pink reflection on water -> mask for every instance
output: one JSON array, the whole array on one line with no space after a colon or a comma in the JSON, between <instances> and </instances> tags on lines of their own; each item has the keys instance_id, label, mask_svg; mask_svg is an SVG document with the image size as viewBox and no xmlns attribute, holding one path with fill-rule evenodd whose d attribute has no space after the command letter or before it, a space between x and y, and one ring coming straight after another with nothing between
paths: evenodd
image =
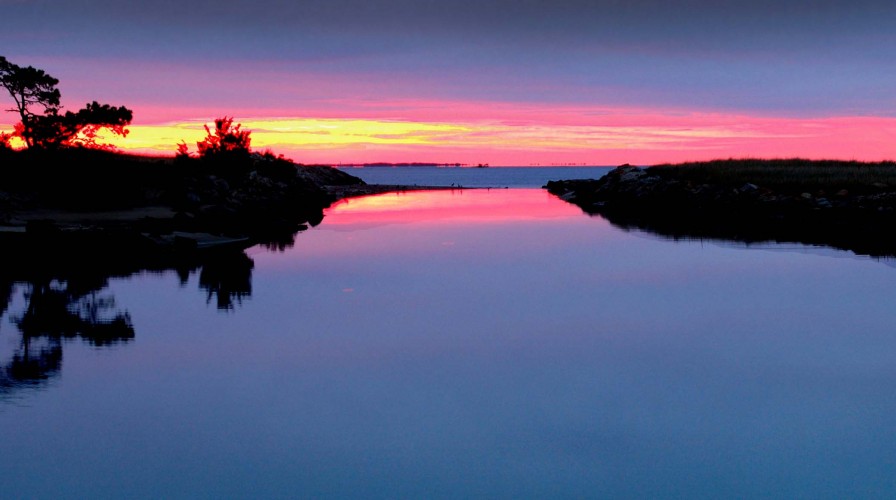
<instances>
[{"instance_id":1,"label":"pink reflection on water","mask_svg":"<svg viewBox=\"0 0 896 500\"><path fill-rule=\"evenodd\" d=\"M324 227L337 228L402 223L426 222L431 223L446 222L455 223L486 224L543 219L577 217L583 213L575 206L562 201L545 191L532 189L466 189L460 190L417 191L382 194L341 200L325 211Z\"/></svg>"},{"instance_id":2,"label":"pink reflection on water","mask_svg":"<svg viewBox=\"0 0 896 500\"><path fill-rule=\"evenodd\" d=\"M389 193L341 200L325 211L325 217L320 225L296 235L295 246L282 253L273 253L260 246L249 250L257 268L297 269L304 267L312 258L319 269L323 262L337 262L340 267L361 258L390 258L401 255L407 264L420 260L427 261L432 255L462 255L478 261L499 258L514 247L527 248L547 248L566 244L552 232L566 232L569 225L587 225L589 230L575 232L573 238L589 238L610 229L608 224L598 217L588 217L578 208L540 189L457 189ZM353 288L352 284L346 284L343 288ZM371 264L367 263L360 268L369 268Z\"/></svg>"}]
</instances>

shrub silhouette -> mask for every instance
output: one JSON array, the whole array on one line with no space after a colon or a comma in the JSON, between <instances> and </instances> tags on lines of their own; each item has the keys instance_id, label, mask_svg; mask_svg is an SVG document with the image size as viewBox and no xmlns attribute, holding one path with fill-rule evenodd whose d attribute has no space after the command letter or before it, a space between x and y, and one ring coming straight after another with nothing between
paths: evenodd
<instances>
[{"instance_id":1,"label":"shrub silhouette","mask_svg":"<svg viewBox=\"0 0 896 500\"><path fill-rule=\"evenodd\" d=\"M223 178L230 182L240 182L244 181L252 169L256 155L252 154L250 147L251 142L250 131L241 129L241 124L234 125L232 117L225 116L214 120L214 129L205 124L206 137L196 143L198 148L197 161L193 162L186 144L182 141L178 146L176 153L176 158L185 165L191 165L204 175L212 175Z\"/></svg>"},{"instance_id":2,"label":"shrub silhouette","mask_svg":"<svg viewBox=\"0 0 896 500\"><path fill-rule=\"evenodd\" d=\"M0 152L12 150L11 140L14 136L10 133L0 132Z\"/></svg>"},{"instance_id":3,"label":"shrub silhouette","mask_svg":"<svg viewBox=\"0 0 896 500\"><path fill-rule=\"evenodd\" d=\"M208 136L202 141L197 142L199 158L226 157L248 157L251 151L250 146L251 140L249 131L240 130L242 124L233 125L233 117L224 117L214 119L214 132L206 125L204 126ZM182 152L183 148L179 147L178 152Z\"/></svg>"}]
</instances>

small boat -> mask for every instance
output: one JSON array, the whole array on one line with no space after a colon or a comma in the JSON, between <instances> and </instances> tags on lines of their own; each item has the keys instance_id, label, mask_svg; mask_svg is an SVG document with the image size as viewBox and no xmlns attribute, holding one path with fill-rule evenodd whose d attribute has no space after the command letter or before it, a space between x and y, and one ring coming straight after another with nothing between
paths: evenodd
<instances>
[{"instance_id":1,"label":"small boat","mask_svg":"<svg viewBox=\"0 0 896 500\"><path fill-rule=\"evenodd\" d=\"M169 234L154 236L145 233L144 236L150 239L155 243L164 247L172 247L182 249L206 250L232 248L244 248L251 243L250 238L239 236L225 236L215 235L208 233L200 233L175 231Z\"/></svg>"}]
</instances>

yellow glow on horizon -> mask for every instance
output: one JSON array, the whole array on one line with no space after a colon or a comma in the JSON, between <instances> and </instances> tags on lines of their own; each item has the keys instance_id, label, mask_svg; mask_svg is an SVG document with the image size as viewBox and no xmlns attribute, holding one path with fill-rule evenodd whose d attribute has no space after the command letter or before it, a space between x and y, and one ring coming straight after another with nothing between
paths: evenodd
<instances>
[{"instance_id":1,"label":"yellow glow on horizon","mask_svg":"<svg viewBox=\"0 0 896 500\"><path fill-rule=\"evenodd\" d=\"M235 121L251 133L251 147L255 150L287 154L298 161L327 163L385 161L489 162L493 164L529 164L545 161L583 161L578 158L612 162L616 159L637 163L639 158L666 161L749 155L773 156L843 156L842 150L849 152L848 157L862 156L870 159L889 157L889 142L872 134L892 126L892 120L864 117L849 117L810 119L791 119L696 113L632 112L618 110L597 115L582 112L572 117L537 113L505 120L475 119L448 122L350 118L251 117ZM132 125L126 138L100 133L97 142L110 144L125 151L172 156L182 140L194 154L197 142L205 137L206 120L185 120L177 122ZM872 149L867 137L877 138ZM850 147L860 143L861 149Z\"/></svg>"},{"instance_id":2,"label":"yellow glow on horizon","mask_svg":"<svg viewBox=\"0 0 896 500\"><path fill-rule=\"evenodd\" d=\"M347 149L382 146L415 146L541 150L664 149L694 148L696 142L717 139L758 138L770 136L764 132L717 126L679 128L656 126L613 126L508 124L497 122L463 123L440 123L359 119L251 118L239 122L244 130L250 130L253 149L288 147L294 149ZM183 141L194 151L196 142L205 138L204 122L198 120L154 125L132 125L128 137L106 136L105 140L117 147L127 150L149 150L174 153L179 142Z\"/></svg>"},{"instance_id":3,"label":"yellow glow on horizon","mask_svg":"<svg viewBox=\"0 0 896 500\"><path fill-rule=\"evenodd\" d=\"M330 149L361 145L436 145L451 137L475 131L468 125L347 119L272 119L251 119L238 122L244 130L251 130L251 145L254 150L286 145L293 147ZM149 150L174 152L181 141L185 142L193 152L196 148L196 143L205 137L204 122L191 121L154 125L131 125L128 137L103 136L102 140L119 148L127 150Z\"/></svg>"}]
</instances>

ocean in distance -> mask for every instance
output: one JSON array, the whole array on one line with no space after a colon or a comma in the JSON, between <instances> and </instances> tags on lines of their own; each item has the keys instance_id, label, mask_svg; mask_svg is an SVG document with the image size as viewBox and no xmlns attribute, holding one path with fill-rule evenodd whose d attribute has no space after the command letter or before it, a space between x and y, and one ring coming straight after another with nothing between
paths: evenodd
<instances>
[{"instance_id":1,"label":"ocean in distance","mask_svg":"<svg viewBox=\"0 0 896 500\"><path fill-rule=\"evenodd\" d=\"M748 245L688 239L673 240L611 225L537 188L508 188L405 192L342 200L328 209L322 222L279 247L259 247L163 271L94 276L79 268L56 278L43 273L3 283L7 298L0 322L0 465L3 497L14 498L746 498L884 498L896 496L896 310L893 306L896 271L887 261L797 245ZM102 319L126 318L132 329L109 331ZM514 172L492 167L458 175L509 175Z\"/></svg>"},{"instance_id":2,"label":"ocean in distance","mask_svg":"<svg viewBox=\"0 0 896 500\"><path fill-rule=\"evenodd\" d=\"M487 168L461 167L412 166L402 167L377 167L339 167L342 171L360 178L369 184L433 186L456 186L474 188L541 188L550 180L560 180L600 178L614 167L597 166L565 167L491 167Z\"/></svg>"}]
</instances>

